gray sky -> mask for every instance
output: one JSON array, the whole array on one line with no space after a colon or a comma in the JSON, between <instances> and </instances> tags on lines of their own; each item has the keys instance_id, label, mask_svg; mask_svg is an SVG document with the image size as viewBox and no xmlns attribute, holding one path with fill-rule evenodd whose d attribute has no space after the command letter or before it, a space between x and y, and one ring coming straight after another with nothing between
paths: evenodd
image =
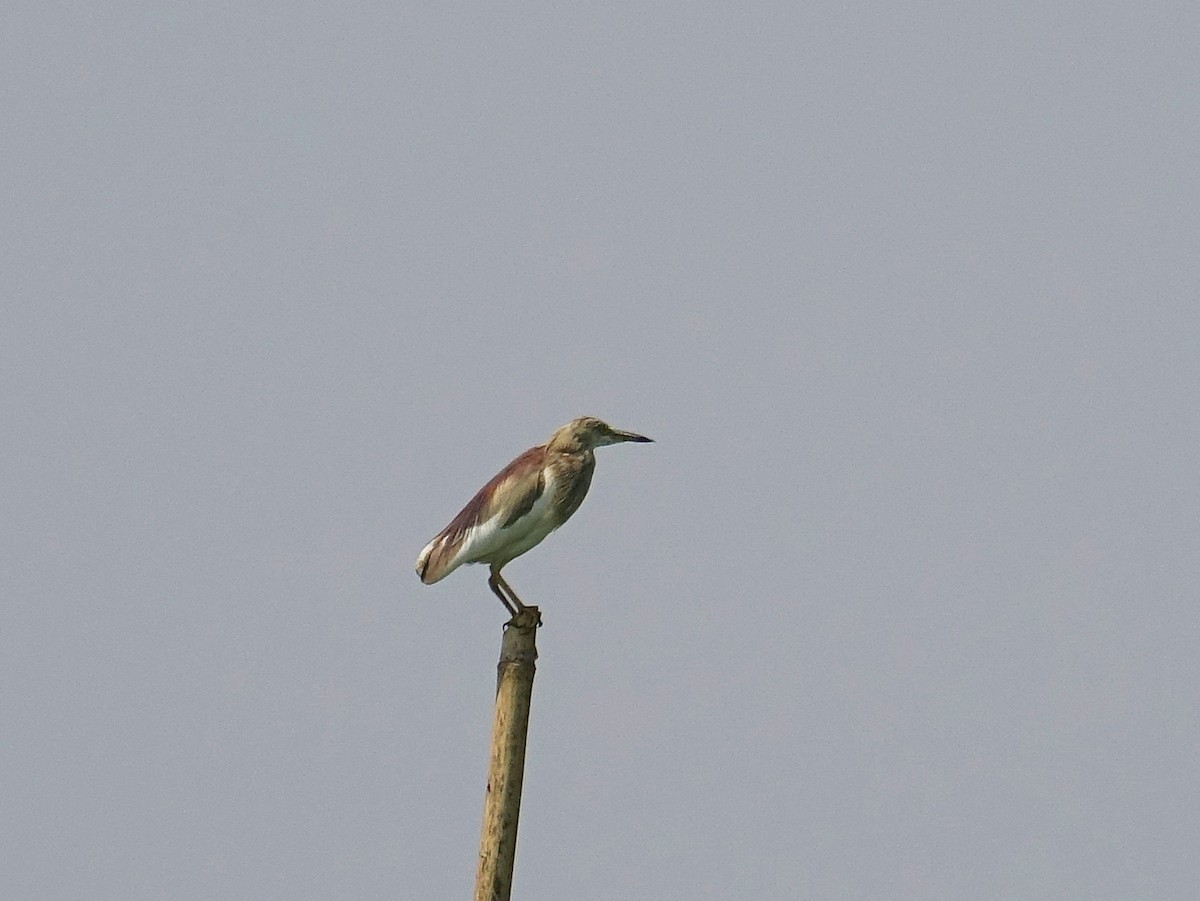
<instances>
[{"instance_id":1,"label":"gray sky","mask_svg":"<svg viewBox=\"0 0 1200 901\"><path fill-rule=\"evenodd\" d=\"M545 612L515 884L522 899L1178 899L1200 897L1198 406L1200 374L1200 13L1194 3L1090 4L351 4L17 4L0 28L0 209L3 395L0 651L1 897L15 899L371 899L467 897L473 880L502 609L476 567L425 588L411 570L418 550L502 464L573 416L592 413L658 442L601 449L592 494L572 522L505 572L518 592Z\"/></svg>"}]
</instances>

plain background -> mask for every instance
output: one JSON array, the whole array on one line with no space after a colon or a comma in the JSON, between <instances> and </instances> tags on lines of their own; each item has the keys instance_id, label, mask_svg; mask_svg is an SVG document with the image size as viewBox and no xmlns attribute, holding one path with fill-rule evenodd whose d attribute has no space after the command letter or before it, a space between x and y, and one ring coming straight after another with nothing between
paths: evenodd
<instances>
[{"instance_id":1,"label":"plain background","mask_svg":"<svg viewBox=\"0 0 1200 901\"><path fill-rule=\"evenodd\" d=\"M428 899L468 897L473 880L502 610L477 567L425 588L411 569L419 549L501 465L575 415L594 414L658 442L601 449L591 495L573 521L505 573L545 615L515 881L521 899L1184 899L1200 897L1197 398L1200 385L1200 13L1195 3L319 4L10 3L0 29L0 366L3 376L0 656L0 896L9 899Z\"/></svg>"}]
</instances>

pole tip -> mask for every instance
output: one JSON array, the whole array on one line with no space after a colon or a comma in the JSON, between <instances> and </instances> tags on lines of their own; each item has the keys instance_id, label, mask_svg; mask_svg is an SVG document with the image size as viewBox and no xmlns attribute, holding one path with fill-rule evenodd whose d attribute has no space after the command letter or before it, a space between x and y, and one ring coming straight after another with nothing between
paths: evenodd
<instances>
[{"instance_id":1,"label":"pole tip","mask_svg":"<svg viewBox=\"0 0 1200 901\"><path fill-rule=\"evenodd\" d=\"M525 606L516 612L512 617L504 626L505 630L512 628L521 629L530 629L540 627L543 625L542 619L539 608L535 606Z\"/></svg>"}]
</instances>

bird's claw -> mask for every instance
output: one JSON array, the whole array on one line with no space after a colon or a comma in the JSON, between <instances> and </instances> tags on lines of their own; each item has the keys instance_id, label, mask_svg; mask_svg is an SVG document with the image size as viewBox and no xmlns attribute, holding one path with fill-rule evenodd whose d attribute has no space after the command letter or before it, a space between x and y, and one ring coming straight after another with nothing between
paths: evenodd
<instances>
[{"instance_id":1,"label":"bird's claw","mask_svg":"<svg viewBox=\"0 0 1200 901\"><path fill-rule=\"evenodd\" d=\"M505 628L534 628L541 627L543 624L539 608L535 606L524 606L519 609L505 625Z\"/></svg>"}]
</instances>

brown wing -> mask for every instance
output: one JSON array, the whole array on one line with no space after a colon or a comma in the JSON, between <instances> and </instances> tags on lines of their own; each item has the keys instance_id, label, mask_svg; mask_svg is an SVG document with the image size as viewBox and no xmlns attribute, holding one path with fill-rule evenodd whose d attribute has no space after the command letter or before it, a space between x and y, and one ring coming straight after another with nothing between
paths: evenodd
<instances>
[{"instance_id":1,"label":"brown wing","mask_svg":"<svg viewBox=\"0 0 1200 901\"><path fill-rule=\"evenodd\" d=\"M510 462L483 487L454 518L442 533L452 541L457 540L471 528L492 518L500 507L512 505L518 508L504 520L504 525L508 526L531 508L544 489L542 473L545 449L542 445L529 449Z\"/></svg>"},{"instance_id":2,"label":"brown wing","mask_svg":"<svg viewBox=\"0 0 1200 901\"><path fill-rule=\"evenodd\" d=\"M453 562L463 543L477 526L492 519L500 509L508 510L501 527L508 527L529 511L544 492L543 465L545 457L545 446L539 446L527 450L508 464L482 488L475 495L454 518L428 545L418 561L418 571L423 581L430 583L441 579L459 564Z\"/></svg>"},{"instance_id":3,"label":"brown wing","mask_svg":"<svg viewBox=\"0 0 1200 901\"><path fill-rule=\"evenodd\" d=\"M544 492L545 488L544 471L540 464L536 468L536 475L533 479L525 476L507 483L506 488L502 489L512 505L511 513L502 521L502 528L508 528L533 509L534 505Z\"/></svg>"}]
</instances>

